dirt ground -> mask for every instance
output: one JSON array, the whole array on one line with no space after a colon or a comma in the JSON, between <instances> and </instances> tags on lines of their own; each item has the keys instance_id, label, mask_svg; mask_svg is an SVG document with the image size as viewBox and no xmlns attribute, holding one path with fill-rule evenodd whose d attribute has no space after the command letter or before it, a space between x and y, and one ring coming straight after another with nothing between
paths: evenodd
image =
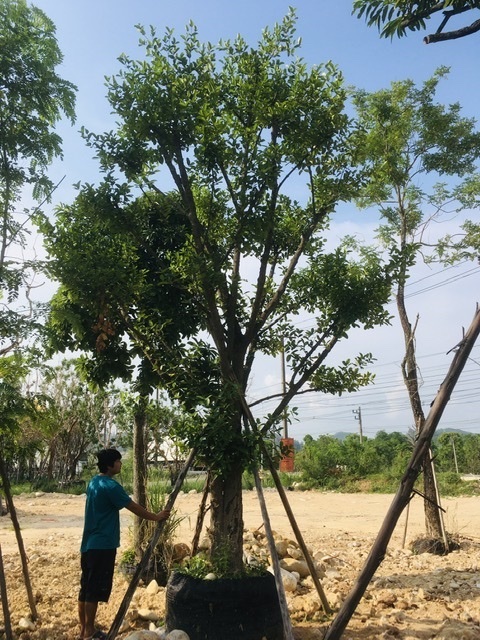
<instances>
[{"instance_id":1,"label":"dirt ground","mask_svg":"<svg viewBox=\"0 0 480 640\"><path fill-rule=\"evenodd\" d=\"M346 640L400 639L407 640L472 640L480 638L480 506L478 498L466 497L443 500L446 530L460 540L460 549L446 556L411 553L408 547L410 541L424 532L423 504L419 497L415 497L399 521L391 540L386 557L375 575L342 637ZM29 560L29 571L37 604L38 619L31 629L21 630L20 625L28 623L29 609L13 527L9 515L0 518L0 542L7 585L7 600L15 636L24 640L74 640L77 636L77 602L79 571L79 547L82 528L85 497L38 493L18 496L15 503ZM389 495L345 494L295 491L287 494L300 529L315 558L322 558L325 570L322 586L332 607L336 611L349 592L363 565L393 498ZM315 602L287 594L295 640L319 640L323 637L334 616L326 617ZM132 628L148 628L150 623L138 616L138 612L156 612L159 621L164 612L164 591L150 596L144 585L137 590L128 617ZM191 543L195 526L200 494L181 494L176 502L177 513L184 517L176 541ZM113 593L109 604L100 605L97 619L101 627L108 630L126 590L127 581L119 571L115 576ZM273 491L266 491L266 500L273 530L288 537L294 537L279 496ZM262 523L256 492L244 492L244 518L246 528L258 528ZM122 545L119 554L131 544L132 515L124 509L121 513ZM4 619L3 609L0 613L0 640ZM126 630L117 637L124 638L129 634Z\"/></svg>"}]
</instances>

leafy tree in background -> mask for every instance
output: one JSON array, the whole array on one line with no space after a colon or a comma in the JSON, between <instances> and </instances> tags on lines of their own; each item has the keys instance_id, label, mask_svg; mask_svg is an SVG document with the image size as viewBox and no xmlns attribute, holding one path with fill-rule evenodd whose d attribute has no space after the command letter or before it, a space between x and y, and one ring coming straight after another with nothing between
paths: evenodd
<instances>
[{"instance_id":1,"label":"leafy tree in background","mask_svg":"<svg viewBox=\"0 0 480 640\"><path fill-rule=\"evenodd\" d=\"M447 75L448 69L441 68L418 89L411 80L392 83L391 88L372 93L358 91L354 97L358 118L366 133L364 144L365 162L371 164L370 179L359 190L359 205L366 207L378 206L381 216L378 238L389 254L399 256L399 278L396 290L396 304L404 336L405 354L402 364L402 374L409 396L416 432L421 433L425 419L420 390L420 379L416 356L416 330L418 319L412 322L405 300L405 289L411 268L420 260L432 258L435 248L435 238L429 238L431 224L452 216L479 203L480 185L477 164L480 157L480 134L476 129L474 120L462 116L459 103L446 107L434 101L439 81ZM427 532L435 537L441 538L441 524L435 504L436 493L432 467L429 460L425 460L424 473L425 508ZM425 185L431 184L434 179L438 181L428 189Z\"/></svg>"},{"instance_id":2,"label":"leafy tree in background","mask_svg":"<svg viewBox=\"0 0 480 640\"><path fill-rule=\"evenodd\" d=\"M63 360L61 365L51 368L43 375L39 385L43 402L36 426L42 437L42 446L38 452L39 476L58 481L69 481L77 476L79 462L87 460L88 456L100 448L114 446L116 442L116 431L115 416L118 403L119 390L112 387L102 389L88 384L82 374L82 364L80 359Z\"/></svg>"},{"instance_id":3,"label":"leafy tree in background","mask_svg":"<svg viewBox=\"0 0 480 640\"><path fill-rule=\"evenodd\" d=\"M25 364L25 359L17 351L26 338L30 338L38 328L36 311L30 297L35 268L33 256L25 258L30 221L34 212L21 204L23 197L31 197L40 203L48 198L53 186L47 175L47 169L52 160L61 154L61 139L55 131L55 125L63 115L74 121L75 86L57 76L55 69L63 61L55 36L55 27L43 12L21 0L1 0L0 5L0 280L0 363L2 406L2 421L0 425L0 462L3 470L7 455L12 453L17 428L28 399L21 398L21 387L8 381L14 360ZM17 416L12 415L15 407L19 411Z\"/></svg>"},{"instance_id":4,"label":"leafy tree in background","mask_svg":"<svg viewBox=\"0 0 480 640\"><path fill-rule=\"evenodd\" d=\"M116 437L115 415L119 392L115 389L95 390L82 379L78 360L69 360L56 367L39 367L32 358L21 357L17 352L0 360L2 378L5 385L17 370L15 386L9 383L10 398L14 388L19 399L13 406L23 407L16 420L14 429L10 429L10 437L3 442L9 454L7 464L17 482L27 481L52 483L65 482L75 479L80 461L85 462L90 454L105 446L114 446Z\"/></svg>"},{"instance_id":5,"label":"leafy tree in background","mask_svg":"<svg viewBox=\"0 0 480 640\"><path fill-rule=\"evenodd\" d=\"M232 572L242 569L242 472L258 455L256 437L243 419L250 417L245 398L258 354L276 356L284 345L291 375L274 411L258 421L262 436L270 435L291 399L308 384L329 394L354 389L371 381L363 369L371 359L362 354L333 368L324 363L334 347L355 325L369 328L389 321L383 306L389 297L391 276L374 251L362 250L354 255L346 245L326 252L324 236L330 217L340 202L351 200L362 178L355 167L361 134L344 112L346 94L340 72L330 63L309 69L298 56L299 44L295 37L295 19L292 11L278 26L265 30L256 48L250 47L241 37L215 45L201 43L192 23L178 40L170 29L160 38L153 29L141 31L145 55L139 62L122 55L123 71L108 81L108 98L119 123L116 132L85 135L100 160L106 178L100 186L83 185L75 202L60 209L56 226L45 224L52 273L62 284L52 305L51 328L58 346L88 349L94 364L106 359L120 370L133 366L134 352L148 361L172 399L196 416L184 435L213 473L211 492L212 554L224 555ZM313 317L309 327L297 322L300 312Z\"/></svg>"},{"instance_id":6,"label":"leafy tree in background","mask_svg":"<svg viewBox=\"0 0 480 640\"><path fill-rule=\"evenodd\" d=\"M466 472L466 462L464 453L464 446L465 440L461 435L453 432L447 432L439 435L435 443L435 460L440 470L445 471L458 472Z\"/></svg>"},{"instance_id":7,"label":"leafy tree in background","mask_svg":"<svg viewBox=\"0 0 480 640\"><path fill-rule=\"evenodd\" d=\"M480 475L480 434L469 434L462 437L464 461L465 467L460 470L466 473Z\"/></svg>"},{"instance_id":8,"label":"leafy tree in background","mask_svg":"<svg viewBox=\"0 0 480 640\"><path fill-rule=\"evenodd\" d=\"M302 471L304 479L308 480L313 480L317 486L322 487L329 486L338 474L343 464L344 460L341 441L332 436L326 435L319 436L316 440L308 434L304 439L303 446L296 456L296 468Z\"/></svg>"},{"instance_id":9,"label":"leafy tree in background","mask_svg":"<svg viewBox=\"0 0 480 640\"><path fill-rule=\"evenodd\" d=\"M319 436L316 440L310 436L305 436L303 446L296 457L297 468L301 471L304 481L317 487L338 487L341 482L348 478L361 479L378 473L387 474L397 471L399 479L404 470L407 458L411 452L411 446L407 436L397 432L389 433L380 430L373 439L365 438L361 441L358 434L350 434L343 440L327 435Z\"/></svg>"},{"instance_id":10,"label":"leafy tree in background","mask_svg":"<svg viewBox=\"0 0 480 640\"><path fill-rule=\"evenodd\" d=\"M353 4L353 13L357 13L359 18L364 16L369 26L374 25L378 28L382 37L405 36L408 30L415 31L427 29L427 20L433 17L438 17L440 22L436 32L428 35L423 39L426 44L456 39L477 33L480 29L480 2L473 0L420 0L416 2L409 0L355 0ZM450 20L454 23L459 24L459 16L463 25L458 28L445 31L446 27L450 28ZM469 22L473 17L473 22Z\"/></svg>"}]
</instances>

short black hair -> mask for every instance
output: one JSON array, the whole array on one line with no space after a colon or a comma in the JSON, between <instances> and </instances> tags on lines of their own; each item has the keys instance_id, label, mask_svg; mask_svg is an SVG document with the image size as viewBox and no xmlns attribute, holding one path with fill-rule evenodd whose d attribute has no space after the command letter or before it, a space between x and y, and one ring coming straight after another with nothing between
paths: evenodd
<instances>
[{"instance_id":1,"label":"short black hair","mask_svg":"<svg viewBox=\"0 0 480 640\"><path fill-rule=\"evenodd\" d=\"M109 467L113 467L115 461L120 460L122 457L119 451L110 447L109 449L104 449L100 451L96 454L98 460L97 464L99 469L101 473L105 473Z\"/></svg>"}]
</instances>

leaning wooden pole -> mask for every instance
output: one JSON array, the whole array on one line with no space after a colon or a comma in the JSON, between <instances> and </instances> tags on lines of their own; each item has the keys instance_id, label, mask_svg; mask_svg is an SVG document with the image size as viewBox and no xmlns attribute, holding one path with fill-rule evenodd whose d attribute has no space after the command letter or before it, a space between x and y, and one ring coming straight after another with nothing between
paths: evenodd
<instances>
[{"instance_id":1,"label":"leaning wooden pole","mask_svg":"<svg viewBox=\"0 0 480 640\"><path fill-rule=\"evenodd\" d=\"M266 505L262 486L257 467L254 467L253 473L259 502L261 509L265 532L269 546L272 563L281 612L284 632L284 640L294 640L293 631L291 624L281 572L279 558L276 550L274 538Z\"/></svg>"},{"instance_id":2,"label":"leaning wooden pole","mask_svg":"<svg viewBox=\"0 0 480 640\"><path fill-rule=\"evenodd\" d=\"M277 471L262 439L262 450L283 505L293 531L303 554L311 576L322 604L323 609L326 614L331 614L332 610L329 604L318 576L317 571L312 558L299 528Z\"/></svg>"},{"instance_id":3,"label":"leaning wooden pole","mask_svg":"<svg viewBox=\"0 0 480 640\"><path fill-rule=\"evenodd\" d=\"M37 620L38 616L28 569L28 562L20 527L10 487L10 484L2 455L0 453L0 476L2 481L5 498L14 530L21 560L24 581L30 608L32 619Z\"/></svg>"},{"instance_id":4,"label":"leaning wooden pole","mask_svg":"<svg viewBox=\"0 0 480 640\"><path fill-rule=\"evenodd\" d=\"M109 631L107 635L107 640L114 640L118 634L119 630L140 580L142 573L147 566L153 551L157 544L165 525L165 521L158 522L153 535L145 551L141 561L138 563L135 571ZM192 449L176 481L175 485L166 502L165 509L172 509L182 486L188 471L195 457L195 450Z\"/></svg>"},{"instance_id":5,"label":"leaning wooden pole","mask_svg":"<svg viewBox=\"0 0 480 640\"><path fill-rule=\"evenodd\" d=\"M480 332L480 311L477 304L475 316L467 332L457 348L453 361L432 405L423 427L419 435L406 471L402 478L400 486L395 496L363 568L354 585L352 590L344 602L332 624L327 631L324 640L339 640L375 572L385 556L388 544L402 511L408 503L416 480L421 470L422 462L427 454L436 428L478 336Z\"/></svg>"},{"instance_id":6,"label":"leaning wooden pole","mask_svg":"<svg viewBox=\"0 0 480 640\"><path fill-rule=\"evenodd\" d=\"M204 520L207 510L207 501L210 489L211 479L211 472L208 470L201 501L198 511L197 516L196 526L193 539L192 540L191 551L191 555L194 556L197 554L202 528L203 528Z\"/></svg>"},{"instance_id":7,"label":"leaning wooden pole","mask_svg":"<svg viewBox=\"0 0 480 640\"><path fill-rule=\"evenodd\" d=\"M8 604L7 592L7 588L4 570L3 560L1 546L0 544L0 599L2 603L2 606L4 618L5 636L5 640L13 640L13 636L10 615Z\"/></svg>"},{"instance_id":8,"label":"leaning wooden pole","mask_svg":"<svg viewBox=\"0 0 480 640\"><path fill-rule=\"evenodd\" d=\"M304 557L324 610L325 614L331 614L332 610L329 604L317 574L317 571L297 523L284 489L272 459L265 445L263 438L258 430L256 422L246 402L245 397L242 397L242 405L245 418L253 432L257 436L262 453L267 463L291 526Z\"/></svg>"}]
</instances>

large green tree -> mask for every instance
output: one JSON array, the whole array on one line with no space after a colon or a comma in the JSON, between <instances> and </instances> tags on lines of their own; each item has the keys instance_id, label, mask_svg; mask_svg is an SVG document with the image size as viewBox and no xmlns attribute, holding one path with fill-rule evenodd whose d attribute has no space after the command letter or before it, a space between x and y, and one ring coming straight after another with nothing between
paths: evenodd
<instances>
[{"instance_id":1,"label":"large green tree","mask_svg":"<svg viewBox=\"0 0 480 640\"><path fill-rule=\"evenodd\" d=\"M456 39L480 32L480 2L476 0L419 0L415 2L408 0L354 0L353 7L353 12L358 14L359 18L364 16L369 26L374 25L378 28L382 37L404 36L409 30L414 31L427 29L427 21L438 15L440 21L436 32L423 37L426 44ZM450 28L450 19L458 28ZM460 20L456 19L460 16Z\"/></svg>"},{"instance_id":2,"label":"large green tree","mask_svg":"<svg viewBox=\"0 0 480 640\"><path fill-rule=\"evenodd\" d=\"M429 239L428 231L433 222L439 223L472 206L480 193L480 181L476 172L480 155L480 133L476 130L475 121L462 116L458 103L447 107L435 101L438 83L447 73L447 69L441 68L419 88L410 80L391 83L391 88L372 93L359 91L354 99L359 121L367 132L363 147L366 162L372 164L369 181L359 191L359 205L367 207L378 206L381 216L381 225L378 231L378 239L388 252L399 256L399 277L396 289L396 304L404 338L405 352L402 364L402 374L409 398L416 431L421 433L425 418L420 389L421 381L416 355L416 331L418 319L414 320L407 308L405 289L411 269L416 263L430 256L435 248L435 238ZM425 505L427 532L436 537L441 538L441 524L438 511L435 507L435 490L433 472L430 462L427 458L424 465Z\"/></svg>"},{"instance_id":3,"label":"large green tree","mask_svg":"<svg viewBox=\"0 0 480 640\"><path fill-rule=\"evenodd\" d=\"M11 392L18 396L15 402L8 400L9 411L3 410L0 425L0 462L9 453L14 442L13 425L18 425L23 404L19 395L20 391L6 381L13 361L25 361L17 352L27 337L32 338L34 330L38 328L36 312L30 296L35 265L32 252L28 257L28 238L29 226L34 210L23 205L23 199L41 202L47 199L53 187L47 175L47 169L52 160L61 154L61 139L55 131L55 124L64 115L74 121L74 86L59 77L55 70L63 59L55 37L55 27L43 12L21 0L1 0L0 5L0 276L0 372L3 399ZM11 409L15 405L19 410L18 420L14 419Z\"/></svg>"},{"instance_id":4,"label":"large green tree","mask_svg":"<svg viewBox=\"0 0 480 640\"><path fill-rule=\"evenodd\" d=\"M347 245L326 252L325 235L329 220L339 203L352 199L361 178L355 167L361 133L345 114L346 93L340 71L331 63L310 68L300 58L293 11L272 29L265 29L257 46L252 48L242 37L214 44L200 42L194 24L178 39L170 29L161 37L153 29L140 29L145 55L138 61L122 55L123 70L108 80L108 98L119 123L115 131L103 134L85 133L107 176L99 187L84 185L74 204L60 208L56 226L45 225L52 261L51 272L63 283L52 307L51 326L58 344L90 348L93 362L113 356L129 367L134 350L144 355L171 396L197 417L184 436L212 471L211 500L212 553L227 556L231 570L241 569L243 528L241 479L243 470L257 455L256 425L264 436L275 428L290 400L308 385L331 394L354 389L371 379L361 371L370 358L361 354L334 367L324 363L336 345L355 326L369 328L389 320L384 308L390 292L391 277L374 251L351 253ZM272 412L253 425L246 398L258 355L276 356L284 343L290 374L287 389ZM311 324L298 323L300 312L310 316Z\"/></svg>"}]
</instances>

